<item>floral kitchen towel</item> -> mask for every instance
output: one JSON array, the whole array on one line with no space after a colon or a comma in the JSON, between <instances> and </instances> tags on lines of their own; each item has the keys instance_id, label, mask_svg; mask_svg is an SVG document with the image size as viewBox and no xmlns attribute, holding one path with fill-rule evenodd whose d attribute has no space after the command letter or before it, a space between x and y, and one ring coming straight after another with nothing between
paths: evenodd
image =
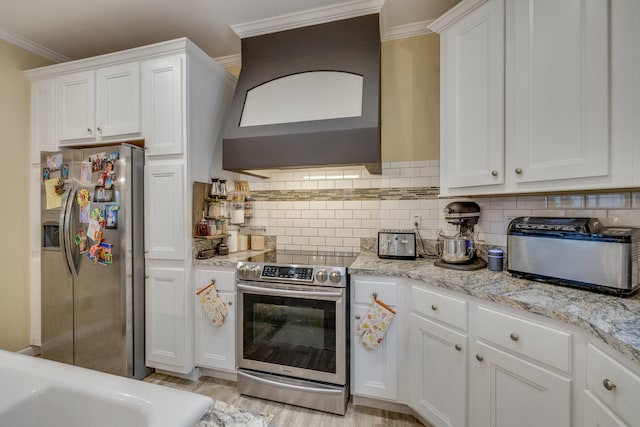
<instances>
[{"instance_id":1,"label":"floral kitchen towel","mask_svg":"<svg viewBox=\"0 0 640 427\"><path fill-rule=\"evenodd\" d=\"M392 309L387 305L380 301L374 296L374 302L367 312L364 319L356 326L356 333L361 337L360 341L367 350L372 350L377 348L383 340L384 336L387 331L389 326L395 317L396 311Z\"/></svg>"},{"instance_id":2,"label":"floral kitchen towel","mask_svg":"<svg viewBox=\"0 0 640 427\"><path fill-rule=\"evenodd\" d=\"M228 312L228 308L220 297L215 287L215 280L212 280L210 284L195 293L199 297L204 310L212 325L219 327L223 325L224 319Z\"/></svg>"}]
</instances>

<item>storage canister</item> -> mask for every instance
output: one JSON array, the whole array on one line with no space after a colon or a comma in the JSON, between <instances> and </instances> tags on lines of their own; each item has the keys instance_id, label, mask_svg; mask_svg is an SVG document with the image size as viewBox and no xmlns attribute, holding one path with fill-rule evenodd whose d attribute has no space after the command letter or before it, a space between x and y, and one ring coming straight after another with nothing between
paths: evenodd
<instances>
[{"instance_id":1,"label":"storage canister","mask_svg":"<svg viewBox=\"0 0 640 427\"><path fill-rule=\"evenodd\" d=\"M250 245L252 250L263 250L265 246L265 241L266 227L251 227L251 243Z\"/></svg>"},{"instance_id":2,"label":"storage canister","mask_svg":"<svg viewBox=\"0 0 640 427\"><path fill-rule=\"evenodd\" d=\"M488 269L492 271L503 271L504 252L500 249L490 249L488 252Z\"/></svg>"},{"instance_id":3,"label":"storage canister","mask_svg":"<svg viewBox=\"0 0 640 427\"><path fill-rule=\"evenodd\" d=\"M229 248L229 253L234 253L238 251L238 227L233 226L229 226L227 231L229 235L227 239L227 244Z\"/></svg>"}]
</instances>

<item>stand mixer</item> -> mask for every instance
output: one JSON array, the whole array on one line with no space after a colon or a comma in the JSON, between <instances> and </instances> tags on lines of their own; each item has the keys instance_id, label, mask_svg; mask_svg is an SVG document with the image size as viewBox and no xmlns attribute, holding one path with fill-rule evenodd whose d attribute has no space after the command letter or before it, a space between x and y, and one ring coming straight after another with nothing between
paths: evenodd
<instances>
[{"instance_id":1,"label":"stand mixer","mask_svg":"<svg viewBox=\"0 0 640 427\"><path fill-rule=\"evenodd\" d=\"M446 206L444 210L446 222L457 226L458 232L452 236L445 235L441 232L438 238L437 248L440 259L434 262L435 265L440 267L458 270L474 270L483 268L487 265L485 261L477 257L474 242L474 235L473 230L478 221L480 214L480 207L474 202L452 202Z\"/></svg>"}]
</instances>

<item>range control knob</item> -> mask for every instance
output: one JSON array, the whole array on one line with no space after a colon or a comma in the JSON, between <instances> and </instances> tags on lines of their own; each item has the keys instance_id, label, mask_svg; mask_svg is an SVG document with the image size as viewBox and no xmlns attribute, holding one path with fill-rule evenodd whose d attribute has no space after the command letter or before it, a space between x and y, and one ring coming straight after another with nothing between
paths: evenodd
<instances>
[{"instance_id":1,"label":"range control knob","mask_svg":"<svg viewBox=\"0 0 640 427\"><path fill-rule=\"evenodd\" d=\"M247 278L247 277L249 273L249 269L247 265L243 265L238 268L238 273L239 277L243 279Z\"/></svg>"},{"instance_id":2,"label":"range control knob","mask_svg":"<svg viewBox=\"0 0 640 427\"><path fill-rule=\"evenodd\" d=\"M315 277L318 282L324 282L327 280L328 276L326 270L322 269L316 273Z\"/></svg>"},{"instance_id":3,"label":"range control knob","mask_svg":"<svg viewBox=\"0 0 640 427\"><path fill-rule=\"evenodd\" d=\"M339 271L332 271L329 276L330 281L333 283L339 283L341 280L341 275Z\"/></svg>"},{"instance_id":4,"label":"range control knob","mask_svg":"<svg viewBox=\"0 0 640 427\"><path fill-rule=\"evenodd\" d=\"M260 267L256 265L251 268L250 272L253 279L258 279L260 276Z\"/></svg>"}]
</instances>

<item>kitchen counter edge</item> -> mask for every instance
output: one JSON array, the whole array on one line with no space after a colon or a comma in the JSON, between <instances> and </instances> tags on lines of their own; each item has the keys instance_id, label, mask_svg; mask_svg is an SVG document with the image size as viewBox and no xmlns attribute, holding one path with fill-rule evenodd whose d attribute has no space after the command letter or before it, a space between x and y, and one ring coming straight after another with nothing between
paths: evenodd
<instances>
[{"instance_id":1,"label":"kitchen counter edge","mask_svg":"<svg viewBox=\"0 0 640 427\"><path fill-rule=\"evenodd\" d=\"M404 261L379 259L376 254L362 252L349 268L350 275L368 275L401 277L472 296L482 300L494 302L527 312L538 314L577 326L597 337L636 363L640 363L640 293L626 298L606 295L588 291L516 278L506 271L502 272L491 271L486 268L474 271L458 271L435 266L433 258Z\"/></svg>"}]
</instances>

